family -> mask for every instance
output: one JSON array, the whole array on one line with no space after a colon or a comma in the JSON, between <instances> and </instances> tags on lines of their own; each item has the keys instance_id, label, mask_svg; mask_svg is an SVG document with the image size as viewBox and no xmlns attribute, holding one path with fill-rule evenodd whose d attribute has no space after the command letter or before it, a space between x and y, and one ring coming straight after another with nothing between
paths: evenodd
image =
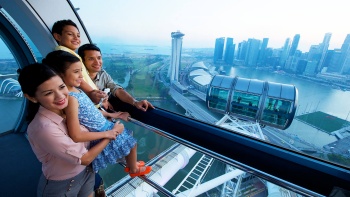
<instances>
[{"instance_id":1,"label":"family","mask_svg":"<svg viewBox=\"0 0 350 197\"><path fill-rule=\"evenodd\" d=\"M129 113L119 111L118 102L109 103L109 100L117 100L127 103L131 107L144 111L155 108L148 100L137 101L121 87L115 83L109 74L102 69L102 58L101 51L96 45L86 44L80 47L80 35L77 25L70 20L56 21L52 28L52 33L59 46L45 57L42 62L29 65L20 70L18 79L25 97L29 100L27 121L29 122L27 131L30 144L35 154L42 165L42 171L37 190L37 196L94 196L95 177L100 169L106 168L108 164L115 164L119 160L125 158L126 164L124 171L128 173L131 178L148 174L152 171L152 166L145 166L145 162L137 161L136 140L132 135L132 131L126 129L117 119L128 121ZM109 87L112 94L108 97L102 90ZM113 118L116 122L109 121ZM74 51L78 49L78 54Z\"/></svg>"}]
</instances>

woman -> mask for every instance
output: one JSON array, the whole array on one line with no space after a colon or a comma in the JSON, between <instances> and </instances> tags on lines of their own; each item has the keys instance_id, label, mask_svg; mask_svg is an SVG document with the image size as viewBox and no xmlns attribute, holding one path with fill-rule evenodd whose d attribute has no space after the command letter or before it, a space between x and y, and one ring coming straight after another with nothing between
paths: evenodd
<instances>
[{"instance_id":1,"label":"woman","mask_svg":"<svg viewBox=\"0 0 350 197\"><path fill-rule=\"evenodd\" d=\"M27 131L30 144L35 154L42 165L43 174L40 178L37 190L37 196L93 196L93 190L95 173L91 169L90 164L96 157L116 135L124 129L123 124L117 124L110 130L105 132L106 138L92 148L87 150L88 143L75 143L68 135L65 118L63 111L68 105L68 89L59 76L47 66L43 64L32 64L20 70L18 79L25 97L30 101L28 121L30 121ZM81 127L82 131L89 131L85 128Z\"/></svg>"}]
</instances>

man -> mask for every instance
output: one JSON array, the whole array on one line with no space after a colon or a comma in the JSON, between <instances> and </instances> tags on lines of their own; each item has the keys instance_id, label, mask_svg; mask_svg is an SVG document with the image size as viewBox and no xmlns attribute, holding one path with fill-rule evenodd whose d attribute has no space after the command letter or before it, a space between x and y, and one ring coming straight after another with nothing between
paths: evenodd
<instances>
[{"instance_id":1,"label":"man","mask_svg":"<svg viewBox=\"0 0 350 197\"><path fill-rule=\"evenodd\" d=\"M132 106L133 106L140 110L145 111L149 108L154 109L154 107L151 103L146 100L139 101L135 99L127 92L120 86L115 83L112 78L102 67L103 62L102 59L101 51L96 45L92 44L84 44L78 49L78 53L82 60L88 72L90 77L97 87L101 90L108 87L111 91L111 96L109 97L109 101L115 111L124 111L129 112L132 116L132 110L133 112ZM121 101L130 105L121 105L120 101Z\"/></svg>"}]
</instances>

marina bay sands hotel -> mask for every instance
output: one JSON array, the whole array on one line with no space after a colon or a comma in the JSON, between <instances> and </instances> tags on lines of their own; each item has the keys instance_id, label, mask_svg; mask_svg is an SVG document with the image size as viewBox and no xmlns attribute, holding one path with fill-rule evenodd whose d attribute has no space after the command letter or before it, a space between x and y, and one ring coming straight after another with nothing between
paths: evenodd
<instances>
[{"instance_id":1,"label":"marina bay sands hotel","mask_svg":"<svg viewBox=\"0 0 350 197\"><path fill-rule=\"evenodd\" d=\"M186 34L184 34L179 31L175 32L173 32L171 33L172 41L172 49L171 62L170 67L168 71L168 76L171 82L172 81L178 81L179 75L180 64L181 60L182 42L182 37Z\"/></svg>"}]
</instances>

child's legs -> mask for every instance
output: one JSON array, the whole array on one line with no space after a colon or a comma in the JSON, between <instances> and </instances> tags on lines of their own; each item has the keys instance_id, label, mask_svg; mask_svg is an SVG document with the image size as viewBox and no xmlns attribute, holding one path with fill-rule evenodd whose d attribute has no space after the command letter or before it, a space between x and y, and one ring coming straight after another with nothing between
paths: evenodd
<instances>
[{"instance_id":1,"label":"child's legs","mask_svg":"<svg viewBox=\"0 0 350 197\"><path fill-rule=\"evenodd\" d=\"M129 154L125 157L126 159L127 166L129 167L131 172L132 172L138 169L137 162L137 144L135 144L135 146L131 149Z\"/></svg>"}]
</instances>

